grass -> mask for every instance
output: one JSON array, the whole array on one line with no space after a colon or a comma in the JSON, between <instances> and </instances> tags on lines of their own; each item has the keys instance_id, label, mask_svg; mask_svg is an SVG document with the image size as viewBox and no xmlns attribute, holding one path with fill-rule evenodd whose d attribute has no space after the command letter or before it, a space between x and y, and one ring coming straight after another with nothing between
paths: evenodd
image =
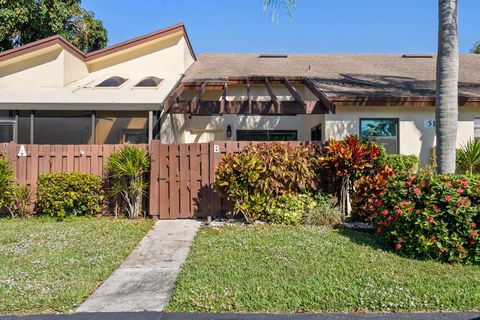
<instances>
[{"instance_id":1,"label":"grass","mask_svg":"<svg viewBox=\"0 0 480 320\"><path fill-rule=\"evenodd\" d=\"M0 314L23 313L65 312L72 310L85 300L119 265L151 227L153 222L148 220L138 221L99 219L82 219L78 218L60 222L45 218L32 218L24 220L0 219Z\"/></svg>"},{"instance_id":2,"label":"grass","mask_svg":"<svg viewBox=\"0 0 480 320\"><path fill-rule=\"evenodd\" d=\"M436 262L407 259L387 250L372 236L362 233L314 228L269 226L237 227L202 229L196 236L192 249L176 285L171 301L167 307L167 311L246 312L361 312L388 311L427 311L480 310L480 266L449 265Z\"/></svg>"}]
</instances>

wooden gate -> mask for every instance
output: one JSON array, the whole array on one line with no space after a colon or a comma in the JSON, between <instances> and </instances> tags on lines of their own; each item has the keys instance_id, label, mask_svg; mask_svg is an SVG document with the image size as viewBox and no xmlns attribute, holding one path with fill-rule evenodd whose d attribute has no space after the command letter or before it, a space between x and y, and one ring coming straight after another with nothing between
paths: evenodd
<instances>
[{"instance_id":1,"label":"wooden gate","mask_svg":"<svg viewBox=\"0 0 480 320\"><path fill-rule=\"evenodd\" d=\"M214 191L215 171L222 157L226 154L239 152L249 145L263 142L217 141L206 143L180 144L162 144L158 141L151 141L150 150L152 161L149 207L150 215L156 216L160 219L199 218L210 216L215 217L223 216L232 209L231 203L221 197ZM294 141L287 144L296 145L304 145L311 142Z\"/></svg>"}]
</instances>

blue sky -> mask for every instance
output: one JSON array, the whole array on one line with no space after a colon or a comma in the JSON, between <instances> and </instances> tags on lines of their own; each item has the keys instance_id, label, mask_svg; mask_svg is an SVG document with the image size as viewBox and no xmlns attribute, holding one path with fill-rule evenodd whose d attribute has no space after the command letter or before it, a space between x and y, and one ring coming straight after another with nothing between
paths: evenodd
<instances>
[{"instance_id":1,"label":"blue sky","mask_svg":"<svg viewBox=\"0 0 480 320\"><path fill-rule=\"evenodd\" d=\"M140 0L130 1L108 0L82 0L83 6L92 11L103 21L109 33L109 45L113 44L181 22L185 23L190 39L197 54L205 52L219 52L335 53L431 53L436 51L437 39L437 0L298 0L292 19L282 16L274 23L263 10L263 0ZM459 43L461 52L469 52L475 42L480 40L480 0L459 0Z\"/></svg>"}]
</instances>

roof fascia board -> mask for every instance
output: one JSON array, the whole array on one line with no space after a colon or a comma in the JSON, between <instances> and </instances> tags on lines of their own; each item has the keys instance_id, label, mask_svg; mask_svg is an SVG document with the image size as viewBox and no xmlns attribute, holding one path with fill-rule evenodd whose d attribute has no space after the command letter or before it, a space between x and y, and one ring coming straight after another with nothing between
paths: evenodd
<instances>
[{"instance_id":1,"label":"roof fascia board","mask_svg":"<svg viewBox=\"0 0 480 320\"><path fill-rule=\"evenodd\" d=\"M1 62L29 53L54 45L59 45L84 62L91 61L135 46L141 44L157 39L179 32L183 33L191 54L196 61L196 57L190 42L184 24L178 24L173 26L142 36L99 50L86 54L71 44L61 36L57 35L43 39L15 48L0 53L0 62Z\"/></svg>"}]
</instances>

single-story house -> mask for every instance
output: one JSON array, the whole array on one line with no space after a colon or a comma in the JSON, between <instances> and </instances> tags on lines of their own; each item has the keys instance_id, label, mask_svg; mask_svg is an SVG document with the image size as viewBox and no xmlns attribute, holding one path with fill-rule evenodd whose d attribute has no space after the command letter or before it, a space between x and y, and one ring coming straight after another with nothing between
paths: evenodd
<instances>
[{"instance_id":1,"label":"single-story house","mask_svg":"<svg viewBox=\"0 0 480 320\"><path fill-rule=\"evenodd\" d=\"M87 54L80 51L58 35L0 53L0 142L14 141L24 144L97 144L142 143L158 138L164 143L193 143L217 140L325 140L355 134L378 141L391 153L417 154L425 164L429 162L435 142L435 80L436 56L426 54L205 54L196 58L183 24L180 24ZM460 57L458 140L459 145L474 137L480 137L480 55L467 54Z\"/></svg>"},{"instance_id":2,"label":"single-story house","mask_svg":"<svg viewBox=\"0 0 480 320\"><path fill-rule=\"evenodd\" d=\"M179 24L100 50L86 54L76 48L59 36L51 37L0 53L0 142L15 141L22 144L99 144L146 143L158 134L159 129L157 124L162 102L176 85L186 70L196 58L183 24Z\"/></svg>"},{"instance_id":3,"label":"single-story house","mask_svg":"<svg viewBox=\"0 0 480 320\"><path fill-rule=\"evenodd\" d=\"M160 137L164 143L190 143L214 140L319 140L324 141L330 138L341 138L350 133L373 139L384 145L389 153L418 154L423 164L430 161L435 143L435 102L436 56L427 54L206 54L200 56L186 72L180 83L164 103L165 121L172 134ZM480 138L480 55L466 54L460 56L458 144L463 144L473 137Z\"/></svg>"}]
</instances>

